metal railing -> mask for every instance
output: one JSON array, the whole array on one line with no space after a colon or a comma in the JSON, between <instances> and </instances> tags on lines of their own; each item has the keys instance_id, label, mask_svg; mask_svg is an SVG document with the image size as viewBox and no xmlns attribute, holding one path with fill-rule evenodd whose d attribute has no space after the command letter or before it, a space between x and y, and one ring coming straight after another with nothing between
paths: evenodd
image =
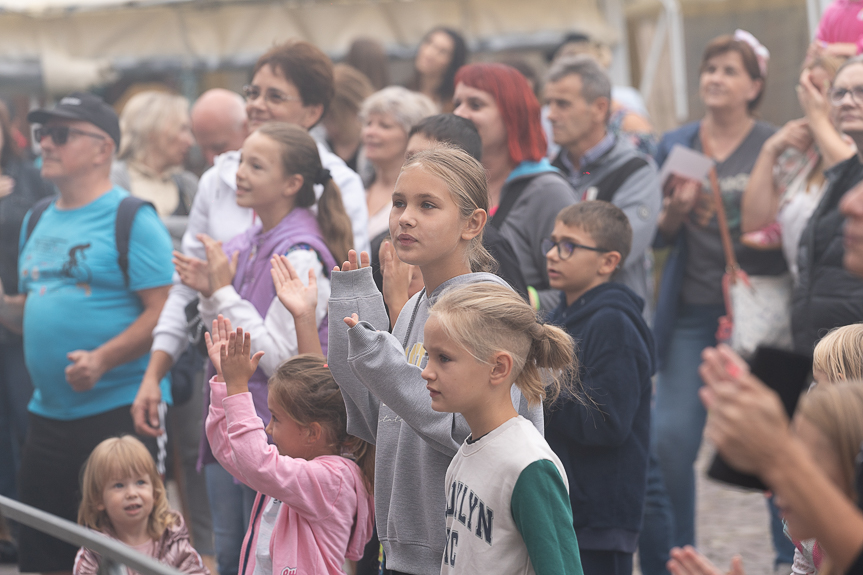
<instances>
[{"instance_id":1,"label":"metal railing","mask_svg":"<svg viewBox=\"0 0 863 575\"><path fill-rule=\"evenodd\" d=\"M127 575L121 565L125 565L144 575L182 575L180 571L159 562L153 558L138 552L119 541L110 538L64 519L0 495L0 510L5 517L79 547L85 547L99 553L102 558L100 572L112 575Z\"/></svg>"}]
</instances>

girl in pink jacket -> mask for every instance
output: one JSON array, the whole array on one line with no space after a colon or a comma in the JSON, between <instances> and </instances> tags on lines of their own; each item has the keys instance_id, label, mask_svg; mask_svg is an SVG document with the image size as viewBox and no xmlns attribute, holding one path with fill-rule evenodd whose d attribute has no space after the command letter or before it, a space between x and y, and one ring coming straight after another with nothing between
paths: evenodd
<instances>
[{"instance_id":1,"label":"girl in pink jacket","mask_svg":"<svg viewBox=\"0 0 863 575\"><path fill-rule=\"evenodd\" d=\"M265 429L255 410L247 384L264 352L258 352L250 359L251 337L240 328L234 334L229 323L220 316L213 324L212 336L207 343L217 374L211 381L211 401L205 429L215 457L236 478L258 492L241 552L239 571L242 575L264 574L283 575L342 574L346 560L359 560L372 534L373 522L372 486L375 450L368 444L347 434L345 403L322 355L312 354L298 355L283 363L269 380L267 403L272 417ZM267 434L271 436L274 444L267 444Z\"/></svg>"},{"instance_id":2,"label":"girl in pink jacket","mask_svg":"<svg viewBox=\"0 0 863 575\"><path fill-rule=\"evenodd\" d=\"M164 485L151 455L143 443L131 435L105 439L93 450L86 463L82 479L82 501L79 508L78 523L104 534L189 575L209 575L209 571L203 564L200 556L191 545L188 532L181 515L170 509ZM99 554L82 546L76 557L73 570L74 575L97 575L100 570L101 558ZM137 573L129 569L130 575Z\"/></svg>"}]
</instances>

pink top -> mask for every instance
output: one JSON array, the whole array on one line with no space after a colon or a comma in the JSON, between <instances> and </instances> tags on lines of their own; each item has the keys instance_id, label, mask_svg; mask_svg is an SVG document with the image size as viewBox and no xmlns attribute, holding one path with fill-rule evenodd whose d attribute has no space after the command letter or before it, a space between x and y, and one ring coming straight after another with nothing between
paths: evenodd
<instances>
[{"instance_id":1,"label":"pink top","mask_svg":"<svg viewBox=\"0 0 863 575\"><path fill-rule=\"evenodd\" d=\"M834 0L826 9L820 21L816 37L819 41L827 43L851 43L856 45L858 55L863 51L863 0Z\"/></svg>"},{"instance_id":2,"label":"pink top","mask_svg":"<svg viewBox=\"0 0 863 575\"><path fill-rule=\"evenodd\" d=\"M309 461L279 455L276 446L268 444L262 421L256 413L250 392L227 397L225 382L210 381L211 402L206 423L206 432L215 457L230 474L260 493L255 502L249 528L243 543L240 568L243 575L253 575L255 568L255 551L262 512L271 497L282 502L269 545L274 575L299 573L318 574L342 574L345 559L359 560L362 556L364 547L371 537L373 525L373 498L366 490L359 467L351 460L338 456L321 456Z\"/></svg>"}]
</instances>

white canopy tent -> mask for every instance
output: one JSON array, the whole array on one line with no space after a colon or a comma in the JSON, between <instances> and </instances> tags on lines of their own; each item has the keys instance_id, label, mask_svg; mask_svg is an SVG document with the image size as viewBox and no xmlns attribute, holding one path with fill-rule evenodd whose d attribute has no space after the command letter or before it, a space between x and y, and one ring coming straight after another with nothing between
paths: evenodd
<instances>
[{"instance_id":1,"label":"white canopy tent","mask_svg":"<svg viewBox=\"0 0 863 575\"><path fill-rule=\"evenodd\" d=\"M621 0L549 0L349 0L321 1L307 0L0 0L0 75L13 75L15 71L40 62L43 84L48 92L58 93L97 82L112 70L147 64L218 67L225 65L247 65L276 42L293 37L307 39L335 57L343 53L357 36L377 38L395 54L412 50L426 30L441 23L462 30L473 47L490 49L553 44L567 31L580 30L616 45L626 41ZM623 59L621 71L628 71L626 48L617 52ZM608 14L618 19L610 26Z\"/></svg>"}]
</instances>

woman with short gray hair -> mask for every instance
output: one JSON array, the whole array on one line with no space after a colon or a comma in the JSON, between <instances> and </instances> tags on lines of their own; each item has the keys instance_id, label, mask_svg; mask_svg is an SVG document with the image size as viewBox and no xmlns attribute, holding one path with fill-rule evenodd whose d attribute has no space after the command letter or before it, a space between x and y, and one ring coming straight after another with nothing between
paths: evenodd
<instances>
[{"instance_id":1,"label":"woman with short gray hair","mask_svg":"<svg viewBox=\"0 0 863 575\"><path fill-rule=\"evenodd\" d=\"M366 184L367 203L369 218L369 237L373 240L378 236L388 231L389 212L392 205L391 197L403 162L408 140L408 135L412 127L424 118L438 113L436 107L430 98L402 87L392 86L374 93L365 100L360 112L360 117L363 123L362 138L366 158L374 168L374 179Z\"/></svg>"}]
</instances>

